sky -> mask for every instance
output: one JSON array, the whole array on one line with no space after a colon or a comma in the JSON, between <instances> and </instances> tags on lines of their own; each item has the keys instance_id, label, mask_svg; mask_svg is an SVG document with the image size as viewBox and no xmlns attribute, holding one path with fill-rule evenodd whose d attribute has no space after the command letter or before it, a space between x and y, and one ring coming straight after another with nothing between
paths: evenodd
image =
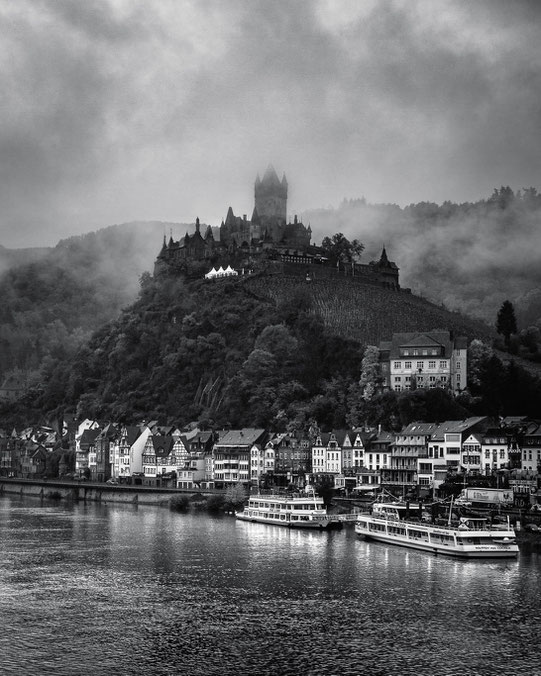
<instances>
[{"instance_id":1,"label":"sky","mask_svg":"<svg viewBox=\"0 0 541 676\"><path fill-rule=\"evenodd\" d=\"M419 201L473 201L487 197L500 185L541 188L541 3L503 0L93 0L0 0L1 117L0 136L0 245L7 247L52 246L62 238L133 220L220 224L231 204L235 213L252 215L254 179L271 163L289 182L288 214L339 204L343 198L365 197L371 203L393 202L402 206Z\"/></svg>"}]
</instances>

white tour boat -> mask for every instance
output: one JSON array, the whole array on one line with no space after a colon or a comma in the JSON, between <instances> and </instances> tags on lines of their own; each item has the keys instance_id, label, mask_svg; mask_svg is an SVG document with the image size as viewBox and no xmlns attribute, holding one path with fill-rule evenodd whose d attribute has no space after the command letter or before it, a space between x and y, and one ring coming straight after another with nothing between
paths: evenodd
<instances>
[{"instance_id":1,"label":"white tour boat","mask_svg":"<svg viewBox=\"0 0 541 676\"><path fill-rule=\"evenodd\" d=\"M315 495L296 495L292 496L271 494L273 495L258 495L250 496L249 500L243 511L236 513L236 518L240 520L270 524L293 528L311 528L322 529L337 525L336 521L329 517L322 498Z\"/></svg>"},{"instance_id":2,"label":"white tour boat","mask_svg":"<svg viewBox=\"0 0 541 676\"><path fill-rule=\"evenodd\" d=\"M373 503L371 514L359 514L355 527L356 533L366 539L423 550L434 553L457 557L476 558L493 558L516 557L519 551L513 528L508 524L489 525L488 519L463 517L455 525L449 521L446 525L438 525L409 519L417 512L412 507L403 503Z\"/></svg>"}]
</instances>

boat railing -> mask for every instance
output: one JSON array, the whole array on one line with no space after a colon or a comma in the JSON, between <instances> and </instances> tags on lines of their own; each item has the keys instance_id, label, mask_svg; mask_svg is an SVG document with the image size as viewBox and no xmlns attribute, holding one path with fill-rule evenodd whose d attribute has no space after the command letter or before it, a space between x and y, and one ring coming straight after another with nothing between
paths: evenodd
<instances>
[{"instance_id":1,"label":"boat railing","mask_svg":"<svg viewBox=\"0 0 541 676\"><path fill-rule=\"evenodd\" d=\"M485 519L479 519L477 523L467 523L472 520L458 521L454 520L450 524L447 519L436 520L434 523L412 519L400 519L396 516L391 514L377 514L372 513L371 518L382 523L402 524L406 526L435 528L455 533L480 532L507 532L515 530L511 525L503 524L491 524Z\"/></svg>"}]
</instances>

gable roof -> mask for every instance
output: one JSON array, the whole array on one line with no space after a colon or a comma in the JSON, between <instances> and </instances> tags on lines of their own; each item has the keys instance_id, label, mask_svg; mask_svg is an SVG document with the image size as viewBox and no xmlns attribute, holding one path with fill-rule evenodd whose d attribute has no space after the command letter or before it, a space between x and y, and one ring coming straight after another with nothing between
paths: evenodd
<instances>
[{"instance_id":1,"label":"gable roof","mask_svg":"<svg viewBox=\"0 0 541 676\"><path fill-rule=\"evenodd\" d=\"M101 428L94 428L90 429L85 429L82 434L79 443L80 448L83 450L88 450L89 446L95 443L97 437L101 432Z\"/></svg>"},{"instance_id":2,"label":"gable roof","mask_svg":"<svg viewBox=\"0 0 541 676\"><path fill-rule=\"evenodd\" d=\"M170 455L175 443L175 439L171 436L157 435L152 435L151 438L154 450L157 457L166 457Z\"/></svg>"},{"instance_id":3,"label":"gable roof","mask_svg":"<svg viewBox=\"0 0 541 676\"><path fill-rule=\"evenodd\" d=\"M400 344L400 347L424 347L441 346L442 342L427 334L426 333L416 335L409 340Z\"/></svg>"},{"instance_id":4,"label":"gable roof","mask_svg":"<svg viewBox=\"0 0 541 676\"><path fill-rule=\"evenodd\" d=\"M261 441L263 436L265 435L265 430L261 428L244 428L240 430L231 430L224 433L220 433L219 439L215 446L224 447L228 447L251 446L256 443Z\"/></svg>"},{"instance_id":5,"label":"gable roof","mask_svg":"<svg viewBox=\"0 0 541 676\"><path fill-rule=\"evenodd\" d=\"M395 333L390 341L381 341L379 345L380 355L382 359L390 359L401 358L400 350L404 348L435 347L444 347L442 358L451 358L453 349L465 349L467 346L467 339L463 337L457 337L456 340L449 330L433 330L433 331L409 333Z\"/></svg>"},{"instance_id":6,"label":"gable roof","mask_svg":"<svg viewBox=\"0 0 541 676\"><path fill-rule=\"evenodd\" d=\"M132 446L133 444L141 434L142 430L137 426L131 426L125 425L124 429L126 433L126 442L128 446Z\"/></svg>"}]
</instances>

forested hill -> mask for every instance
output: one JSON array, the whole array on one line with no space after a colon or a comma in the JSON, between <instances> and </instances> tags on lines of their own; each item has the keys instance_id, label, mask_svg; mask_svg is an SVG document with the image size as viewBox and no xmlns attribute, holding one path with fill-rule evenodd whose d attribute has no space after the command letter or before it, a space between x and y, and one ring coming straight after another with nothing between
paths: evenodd
<instances>
[{"instance_id":1,"label":"forested hill","mask_svg":"<svg viewBox=\"0 0 541 676\"><path fill-rule=\"evenodd\" d=\"M48 247L38 248L40 247L17 249L10 249L0 245L0 274L12 268L40 260L48 254L52 250Z\"/></svg>"},{"instance_id":2,"label":"forested hill","mask_svg":"<svg viewBox=\"0 0 541 676\"><path fill-rule=\"evenodd\" d=\"M442 390L413 393L385 394L381 410L370 401L364 406L359 387L364 342L377 342L395 330L449 328L472 337L487 334L487 328L404 293L339 280L318 284L271 276L214 280L189 279L177 274L157 276L142 275L140 298L121 312L120 317L99 329L70 359L64 354L51 354L42 366L39 380L18 407L11 407L11 416L39 417L44 411L50 416L68 412L78 416L129 422L150 418L182 425L194 421L207 426L262 426L278 429L306 429L313 420L326 429L379 421L393 426L412 415L427 417L462 417L469 412Z\"/></svg>"},{"instance_id":3,"label":"forested hill","mask_svg":"<svg viewBox=\"0 0 541 676\"><path fill-rule=\"evenodd\" d=\"M0 278L0 382L8 371L19 370L27 374L39 370L44 359L54 353L71 354L95 330L118 315L121 309L135 300L139 289L139 278L143 272L151 269L165 233L173 226L176 232L183 231L178 224L147 222L124 224L105 228L96 232L63 240L52 249L20 250L18 257L16 251L4 250L7 268Z\"/></svg>"}]
</instances>

